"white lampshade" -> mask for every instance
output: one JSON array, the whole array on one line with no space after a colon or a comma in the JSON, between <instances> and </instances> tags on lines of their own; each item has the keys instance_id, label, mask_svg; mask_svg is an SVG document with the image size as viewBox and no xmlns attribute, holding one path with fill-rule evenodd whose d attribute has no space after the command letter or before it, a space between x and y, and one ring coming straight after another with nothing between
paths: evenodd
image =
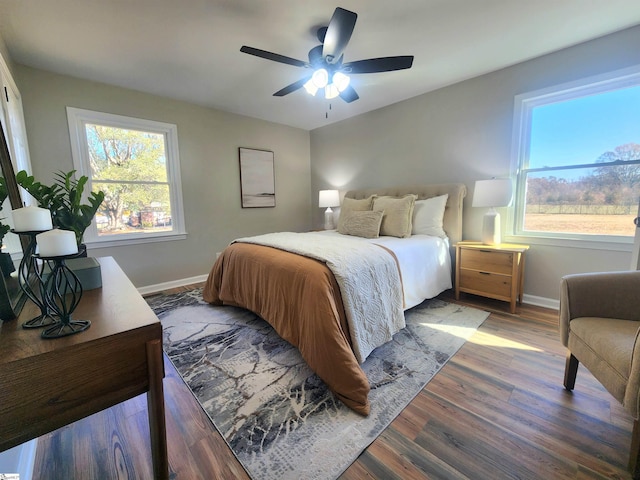
<instances>
[{"instance_id":1,"label":"white lampshade","mask_svg":"<svg viewBox=\"0 0 640 480\"><path fill-rule=\"evenodd\" d=\"M482 240L484 244L496 245L501 243L501 232L500 215L494 208L508 206L512 198L512 183L510 179L491 179L476 181L474 191L472 207L489 207L489 211L483 216Z\"/></svg>"},{"instance_id":2,"label":"white lampshade","mask_svg":"<svg viewBox=\"0 0 640 480\"><path fill-rule=\"evenodd\" d=\"M506 179L477 180L475 184L472 207L503 207L509 205L512 197L512 183L510 179Z\"/></svg>"},{"instance_id":3,"label":"white lampshade","mask_svg":"<svg viewBox=\"0 0 640 480\"><path fill-rule=\"evenodd\" d=\"M338 190L319 190L319 207L321 208L332 207L336 207L340 205L339 192Z\"/></svg>"},{"instance_id":4,"label":"white lampshade","mask_svg":"<svg viewBox=\"0 0 640 480\"><path fill-rule=\"evenodd\" d=\"M325 213L325 221L324 226L325 230L331 230L335 228L334 223L332 207L340 206L339 191L337 190L320 190L319 193L319 208L326 208Z\"/></svg>"}]
</instances>

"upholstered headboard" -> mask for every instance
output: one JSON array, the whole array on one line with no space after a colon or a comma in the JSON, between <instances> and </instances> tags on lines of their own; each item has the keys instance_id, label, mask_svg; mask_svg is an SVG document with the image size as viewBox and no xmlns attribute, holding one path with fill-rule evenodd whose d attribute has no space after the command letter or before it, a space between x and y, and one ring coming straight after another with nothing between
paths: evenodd
<instances>
[{"instance_id":1,"label":"upholstered headboard","mask_svg":"<svg viewBox=\"0 0 640 480\"><path fill-rule=\"evenodd\" d=\"M443 227L449 238L451 246L462 240L462 220L463 200L466 195L467 190L464 184L456 183L451 184L438 184L385 188L373 188L357 190L353 190L346 192L345 197L356 199L362 199L374 194L380 195L401 196L408 194L416 194L420 200L442 195L448 194L447 204L446 204L443 223Z\"/></svg>"}]
</instances>

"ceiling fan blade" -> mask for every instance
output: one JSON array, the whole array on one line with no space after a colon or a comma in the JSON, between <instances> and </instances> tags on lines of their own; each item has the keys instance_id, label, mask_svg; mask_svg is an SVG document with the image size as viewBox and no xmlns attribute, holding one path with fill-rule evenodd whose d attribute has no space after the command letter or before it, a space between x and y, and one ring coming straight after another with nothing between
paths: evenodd
<instances>
[{"instance_id":1,"label":"ceiling fan blade","mask_svg":"<svg viewBox=\"0 0 640 480\"><path fill-rule=\"evenodd\" d=\"M311 78L311 76L307 76L283 88L277 92L272 95L281 97L293 92L303 87L306 82Z\"/></svg>"},{"instance_id":2,"label":"ceiling fan blade","mask_svg":"<svg viewBox=\"0 0 640 480\"><path fill-rule=\"evenodd\" d=\"M325 33L323 45L323 56L328 63L332 64L337 62L340 58L351 37L357 18L357 14L339 7L335 10Z\"/></svg>"},{"instance_id":3,"label":"ceiling fan blade","mask_svg":"<svg viewBox=\"0 0 640 480\"><path fill-rule=\"evenodd\" d=\"M245 53L269 60L290 65L301 67L309 67L310 65L306 62L289 57L256 48L247 46L242 46L240 50L241 52Z\"/></svg>"},{"instance_id":4,"label":"ceiling fan blade","mask_svg":"<svg viewBox=\"0 0 640 480\"><path fill-rule=\"evenodd\" d=\"M342 98L345 102L350 103L358 99L359 99L359 97L357 93L353 87L349 85L344 91L339 94L340 98Z\"/></svg>"},{"instance_id":5,"label":"ceiling fan blade","mask_svg":"<svg viewBox=\"0 0 640 480\"><path fill-rule=\"evenodd\" d=\"M407 69L411 68L414 57L412 56L395 56L393 57L385 57L362 60L343 64L341 70L347 73L356 74L372 73L392 71Z\"/></svg>"}]
</instances>

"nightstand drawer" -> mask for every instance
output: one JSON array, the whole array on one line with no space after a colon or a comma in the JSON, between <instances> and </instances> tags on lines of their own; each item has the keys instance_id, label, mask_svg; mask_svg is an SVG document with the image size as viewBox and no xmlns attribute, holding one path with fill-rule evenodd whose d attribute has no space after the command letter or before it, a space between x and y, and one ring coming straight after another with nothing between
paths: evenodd
<instances>
[{"instance_id":1,"label":"nightstand drawer","mask_svg":"<svg viewBox=\"0 0 640 480\"><path fill-rule=\"evenodd\" d=\"M496 297L502 299L510 299L511 295L512 281L513 281L511 276L481 271L471 270L464 268L459 270L459 289L472 293L488 296Z\"/></svg>"},{"instance_id":2,"label":"nightstand drawer","mask_svg":"<svg viewBox=\"0 0 640 480\"><path fill-rule=\"evenodd\" d=\"M484 272L499 273L508 275L512 275L513 261L513 253L493 250L470 249L460 248L461 263L465 269L479 270Z\"/></svg>"},{"instance_id":3,"label":"nightstand drawer","mask_svg":"<svg viewBox=\"0 0 640 480\"><path fill-rule=\"evenodd\" d=\"M479 242L465 241L456 244L456 255L455 298L459 300L460 292L464 292L510 302L510 312L515 314L517 301L522 302L524 274L525 253L530 246L515 244L485 245Z\"/></svg>"}]
</instances>

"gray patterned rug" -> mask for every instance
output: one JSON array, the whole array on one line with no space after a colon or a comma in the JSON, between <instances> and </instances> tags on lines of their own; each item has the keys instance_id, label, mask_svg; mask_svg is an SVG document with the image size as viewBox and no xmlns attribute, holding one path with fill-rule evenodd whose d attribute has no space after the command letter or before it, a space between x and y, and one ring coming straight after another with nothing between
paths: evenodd
<instances>
[{"instance_id":1,"label":"gray patterned rug","mask_svg":"<svg viewBox=\"0 0 640 480\"><path fill-rule=\"evenodd\" d=\"M437 300L429 300L405 312L407 327L393 337L392 341L375 350L365 362L363 368L370 382L371 414L365 418L353 412L338 401L306 364L297 350L279 337L267 323L249 311L233 307L216 307L203 302L200 288L182 294L148 297L148 302L162 321L164 333L164 349L216 427L252 478L256 480L309 479L336 479L410 402L436 373L488 317L486 312Z\"/></svg>"}]
</instances>

